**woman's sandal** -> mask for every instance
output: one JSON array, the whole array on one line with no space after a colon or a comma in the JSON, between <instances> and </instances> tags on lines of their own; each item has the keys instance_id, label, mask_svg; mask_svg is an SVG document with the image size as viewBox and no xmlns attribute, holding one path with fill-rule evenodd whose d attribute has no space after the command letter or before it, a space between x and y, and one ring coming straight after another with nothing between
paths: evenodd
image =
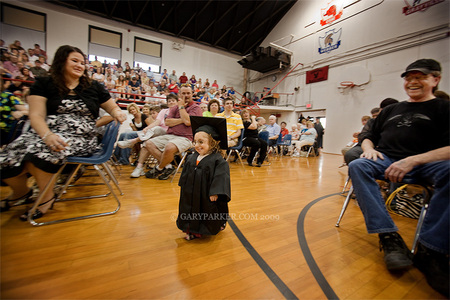
<instances>
[{"instance_id":1,"label":"woman's sandal","mask_svg":"<svg viewBox=\"0 0 450 300\"><path fill-rule=\"evenodd\" d=\"M33 197L33 189L30 189L30 190L28 193L21 197L14 199L6 199L2 201L1 200L0 208L0 212L8 211L9 210L11 206L16 206L24 204L28 204L33 202L32 195ZM14 204L10 205L10 203L11 202Z\"/></svg>"},{"instance_id":2,"label":"woman's sandal","mask_svg":"<svg viewBox=\"0 0 450 300\"><path fill-rule=\"evenodd\" d=\"M57 196L55 194L51 199L45 202L40 204L33 214L32 217L33 220L40 218L50 209L52 209ZM28 219L28 217L29 211L26 211L25 213L20 216L20 220L23 221L27 221Z\"/></svg>"}]
</instances>

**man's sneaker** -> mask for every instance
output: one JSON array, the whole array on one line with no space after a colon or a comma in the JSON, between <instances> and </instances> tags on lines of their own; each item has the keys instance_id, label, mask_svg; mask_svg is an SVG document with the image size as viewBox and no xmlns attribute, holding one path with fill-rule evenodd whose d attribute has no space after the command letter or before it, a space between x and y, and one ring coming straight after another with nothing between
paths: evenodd
<instances>
[{"instance_id":1,"label":"man's sneaker","mask_svg":"<svg viewBox=\"0 0 450 300\"><path fill-rule=\"evenodd\" d=\"M163 170L159 171L156 167L156 165L154 168L149 171L145 173L145 175L147 178L151 178L152 179L156 178L163 173Z\"/></svg>"},{"instance_id":2,"label":"man's sneaker","mask_svg":"<svg viewBox=\"0 0 450 300\"><path fill-rule=\"evenodd\" d=\"M383 250L384 252L384 260L388 270L395 270L404 269L412 265L413 263L411 259L411 253L400 235L395 232L390 233L379 233L380 245L380 251Z\"/></svg>"},{"instance_id":3,"label":"man's sneaker","mask_svg":"<svg viewBox=\"0 0 450 300\"><path fill-rule=\"evenodd\" d=\"M145 173L143 167L136 167L132 173L131 173L130 177L133 178L139 178L141 176L145 175Z\"/></svg>"},{"instance_id":4,"label":"man's sneaker","mask_svg":"<svg viewBox=\"0 0 450 300\"><path fill-rule=\"evenodd\" d=\"M134 144L130 141L132 140L127 140L123 141L120 141L116 144L121 148L132 148Z\"/></svg>"},{"instance_id":5,"label":"man's sneaker","mask_svg":"<svg viewBox=\"0 0 450 300\"><path fill-rule=\"evenodd\" d=\"M448 298L449 296L449 256L443 253L438 252L428 248L419 243L417 251L413 259L414 265L424 274L429 285L434 289L442 294Z\"/></svg>"},{"instance_id":6,"label":"man's sneaker","mask_svg":"<svg viewBox=\"0 0 450 300\"><path fill-rule=\"evenodd\" d=\"M176 169L174 168L165 168L162 172L162 174L158 176L158 179L161 180L167 180L170 176L176 172Z\"/></svg>"}]
</instances>

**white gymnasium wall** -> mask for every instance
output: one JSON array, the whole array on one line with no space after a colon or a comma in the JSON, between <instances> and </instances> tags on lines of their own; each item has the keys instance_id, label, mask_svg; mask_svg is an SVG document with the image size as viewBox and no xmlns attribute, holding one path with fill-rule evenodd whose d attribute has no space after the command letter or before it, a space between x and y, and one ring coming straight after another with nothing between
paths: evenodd
<instances>
[{"instance_id":1,"label":"white gymnasium wall","mask_svg":"<svg viewBox=\"0 0 450 300\"><path fill-rule=\"evenodd\" d=\"M405 1L395 0L379 0L343 1L354 4L345 9L341 19L323 28L319 23L320 17L320 9L325 7L330 0L298 1L294 6L269 35L261 46L267 47L271 41L294 52L292 67L299 63L304 63L289 75L273 92L293 92L290 102L293 112L282 112L279 121L287 121L290 126L295 120L299 111L305 111L305 104L311 100L314 109L326 109L327 125L324 141L324 152L339 154L342 147L352 139L352 133L361 128L361 116L370 114L370 110L378 105L386 96L402 100L407 100L400 75L408 64L419 58L433 58L439 61L443 68L443 75L439 88L450 94L449 42L448 33L450 1L446 0L423 11L404 16L401 9L406 6ZM362 67L370 71L371 79L362 91L358 88L342 93L337 89L343 70L355 66ZM327 54L318 54L319 38L324 36L326 31L342 28L341 47ZM267 76L251 70L250 77L253 81L249 86L250 91L260 91L264 86L273 87L288 71L277 75L278 79L275 83ZM306 84L305 72L326 65L330 67L327 81L310 84ZM296 86L300 86L300 92L293 91Z\"/></svg>"},{"instance_id":2,"label":"white gymnasium wall","mask_svg":"<svg viewBox=\"0 0 450 300\"><path fill-rule=\"evenodd\" d=\"M243 68L236 62L242 57L206 46L191 42L186 42L183 49L179 51L172 49L173 42L184 43L180 39L129 25L87 14L41 1L17 1L5 0L6 3L47 14L47 34L46 45L40 46L47 51L50 63L55 52L59 46L67 44L79 47L82 51L87 53L89 28L90 25L122 33L122 63L133 61L134 36L158 42L163 43L162 68L166 68L170 72L175 69L179 77L184 71L189 78L193 73L204 82L207 77L211 83L216 79L219 85L234 86L236 90L242 93ZM7 40L7 44L13 43Z\"/></svg>"}]
</instances>

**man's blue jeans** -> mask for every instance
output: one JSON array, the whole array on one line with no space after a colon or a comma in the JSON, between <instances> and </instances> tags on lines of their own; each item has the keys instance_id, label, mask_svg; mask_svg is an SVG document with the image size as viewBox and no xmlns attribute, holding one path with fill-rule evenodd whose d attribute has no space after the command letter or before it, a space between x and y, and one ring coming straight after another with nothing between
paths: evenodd
<instances>
[{"instance_id":1,"label":"man's blue jeans","mask_svg":"<svg viewBox=\"0 0 450 300\"><path fill-rule=\"evenodd\" d=\"M407 176L415 179L419 182L424 181L434 185L434 192L430 202L427 214L425 218L419 238L419 241L426 247L442 253L449 253L449 190L450 180L449 176L450 168L450 161L439 161L415 167ZM385 202L381 195L379 186L374 178L384 178L384 172L390 165L396 161L383 154L384 160L378 159L375 161L364 158L360 158L353 161L349 164L349 173L359 205L364 216L367 229L369 233L376 233L395 232L399 230L390 216L385 206Z\"/></svg>"},{"instance_id":2,"label":"man's blue jeans","mask_svg":"<svg viewBox=\"0 0 450 300\"><path fill-rule=\"evenodd\" d=\"M123 149L117 146L116 147L114 153L115 156L121 164L126 165L130 165L129 158L132 149L131 148L127 148ZM129 132L125 132L120 134L118 141L130 140L138 137L137 131L131 131Z\"/></svg>"}]
</instances>

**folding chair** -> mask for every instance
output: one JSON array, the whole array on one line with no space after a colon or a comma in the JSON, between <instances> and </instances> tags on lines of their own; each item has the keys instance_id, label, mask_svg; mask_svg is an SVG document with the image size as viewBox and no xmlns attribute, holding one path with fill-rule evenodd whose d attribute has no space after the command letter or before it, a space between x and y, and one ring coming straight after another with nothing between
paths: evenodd
<instances>
[{"instance_id":1,"label":"folding chair","mask_svg":"<svg viewBox=\"0 0 450 300\"><path fill-rule=\"evenodd\" d=\"M179 171L179 170L182 166L186 159L188 155L193 153L194 149L195 148L191 148L179 154L181 154L181 160L178 164L176 171L172 177L171 182L172 183L176 175Z\"/></svg>"},{"instance_id":2,"label":"folding chair","mask_svg":"<svg viewBox=\"0 0 450 300\"><path fill-rule=\"evenodd\" d=\"M310 157L308 156L312 153L310 152L314 153L314 157L318 156L316 154L317 144L318 146L317 141L316 139L312 145L306 145L301 148L305 148L308 147L308 148L307 152L306 157Z\"/></svg>"},{"instance_id":3,"label":"folding chair","mask_svg":"<svg viewBox=\"0 0 450 300\"><path fill-rule=\"evenodd\" d=\"M231 155L233 152L236 153L236 154L239 159L241 164L245 171L245 168L240 154L240 150L241 150L243 146L244 132L246 130L242 129L241 132L241 134L239 138L238 143L237 145L233 147L229 147L229 153L228 153L226 161L229 161L229 159Z\"/></svg>"},{"instance_id":4,"label":"folding chair","mask_svg":"<svg viewBox=\"0 0 450 300\"><path fill-rule=\"evenodd\" d=\"M35 226L39 226L52 224L71 221L115 214L119 210L121 205L119 200L110 183L111 180L119 191L121 196L123 194L115 177L108 165L108 162L112 155L116 139L119 131L120 123L112 122L108 124L102 140L102 146L101 150L88 157L76 157L72 156L67 158L67 161L52 178L49 183L39 195L28 215L28 222ZM115 210L87 215L44 222L37 222L31 218L37 208L42 201L43 196L54 183L64 168L67 164L75 164L76 166L66 181L65 185L57 194L57 202L72 200L106 197L112 194L117 203ZM82 165L93 166L109 190L107 194L67 199L59 199L66 189L74 176Z\"/></svg>"},{"instance_id":5,"label":"folding chair","mask_svg":"<svg viewBox=\"0 0 450 300\"><path fill-rule=\"evenodd\" d=\"M416 249L422 225L428 209L433 190L431 186L425 183L417 183L413 178L407 178L403 180L403 184L413 184L421 186L424 190L424 198L423 205L421 210L416 228L415 234L412 246L411 251L414 255ZM351 185L346 198L344 202L339 216L336 224L334 226L339 227L344 214L347 208L351 198L354 191L353 185ZM391 187L391 192L393 191Z\"/></svg>"},{"instance_id":6,"label":"folding chair","mask_svg":"<svg viewBox=\"0 0 450 300\"><path fill-rule=\"evenodd\" d=\"M280 148L280 152L279 155L282 156L285 148L290 146L292 141L292 135L290 134L286 134L285 136L280 139L280 136L277 142L277 149L278 147ZM281 134L280 135L281 137Z\"/></svg>"}]
</instances>

